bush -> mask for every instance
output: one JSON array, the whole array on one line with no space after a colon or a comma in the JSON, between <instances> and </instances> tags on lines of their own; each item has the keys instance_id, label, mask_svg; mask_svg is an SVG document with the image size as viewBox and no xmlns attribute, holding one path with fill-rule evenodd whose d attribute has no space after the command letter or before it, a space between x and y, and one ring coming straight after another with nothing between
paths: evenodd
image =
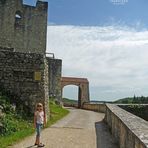
<instances>
[{"instance_id":1,"label":"bush","mask_svg":"<svg viewBox=\"0 0 148 148\"><path fill-rule=\"evenodd\" d=\"M20 130L21 126L20 127L19 122L25 121L24 120L25 118L27 122L29 120L26 115L26 110L24 110L20 111L19 108L17 110L15 104L14 106L12 102L13 98L11 101L10 97L7 97L4 92L0 92L0 107L2 108L0 108L3 115L0 116L0 136L5 136L10 135L15 132Z\"/></svg>"},{"instance_id":2,"label":"bush","mask_svg":"<svg viewBox=\"0 0 148 148\"><path fill-rule=\"evenodd\" d=\"M1 148L5 148L13 144L21 139L25 138L27 136L31 135L35 131L33 127L33 122L32 124L33 117L31 121L29 120L22 119L22 117L17 114L10 114L4 117L6 118L3 121L4 129L3 133L4 132L3 136L0 136L0 146ZM49 106L50 104L50 118L46 126L48 127L63 117L68 114L69 111L63 108L58 105L56 105L54 101L50 101ZM1 124L0 126L1 128Z\"/></svg>"},{"instance_id":3,"label":"bush","mask_svg":"<svg viewBox=\"0 0 148 148\"><path fill-rule=\"evenodd\" d=\"M1 120L1 124L3 125L1 129L1 133L0 134L1 136L8 135L12 134L12 133L17 131L17 128L16 123L12 117L7 115Z\"/></svg>"}]
</instances>

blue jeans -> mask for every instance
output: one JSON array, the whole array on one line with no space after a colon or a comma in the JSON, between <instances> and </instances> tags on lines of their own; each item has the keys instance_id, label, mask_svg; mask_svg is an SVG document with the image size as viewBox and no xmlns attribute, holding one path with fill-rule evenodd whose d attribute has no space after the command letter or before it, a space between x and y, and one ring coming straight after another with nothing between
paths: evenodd
<instances>
[{"instance_id":1,"label":"blue jeans","mask_svg":"<svg viewBox=\"0 0 148 148\"><path fill-rule=\"evenodd\" d=\"M43 126L43 124L36 123L36 129L37 135L35 136L40 137L41 130Z\"/></svg>"}]
</instances>

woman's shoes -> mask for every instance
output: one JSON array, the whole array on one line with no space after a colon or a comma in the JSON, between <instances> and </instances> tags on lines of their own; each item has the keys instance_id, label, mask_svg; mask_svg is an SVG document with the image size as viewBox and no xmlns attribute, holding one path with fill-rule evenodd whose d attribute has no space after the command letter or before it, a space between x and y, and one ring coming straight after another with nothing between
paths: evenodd
<instances>
[{"instance_id":1,"label":"woman's shoes","mask_svg":"<svg viewBox=\"0 0 148 148\"><path fill-rule=\"evenodd\" d=\"M45 145L41 143L37 146L40 147L44 147Z\"/></svg>"},{"instance_id":2,"label":"woman's shoes","mask_svg":"<svg viewBox=\"0 0 148 148\"><path fill-rule=\"evenodd\" d=\"M39 144L35 143L34 145L40 147L44 147L45 145L41 143Z\"/></svg>"}]
</instances>

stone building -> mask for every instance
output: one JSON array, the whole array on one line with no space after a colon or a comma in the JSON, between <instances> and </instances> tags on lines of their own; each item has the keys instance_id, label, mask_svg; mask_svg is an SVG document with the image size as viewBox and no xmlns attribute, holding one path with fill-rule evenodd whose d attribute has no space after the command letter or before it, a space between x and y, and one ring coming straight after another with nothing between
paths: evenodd
<instances>
[{"instance_id":1,"label":"stone building","mask_svg":"<svg viewBox=\"0 0 148 148\"><path fill-rule=\"evenodd\" d=\"M24 5L22 0L0 0L0 87L5 89L6 91L15 96L22 101L21 107L22 106L26 105L33 114L36 102L41 102L44 104L47 115L49 111L48 103L49 99L49 94L54 93L60 102L61 94L61 90L60 86L61 78L61 60L46 57L46 44L47 24L47 20L48 4L49 3L37 0L36 7L32 6Z\"/></svg>"},{"instance_id":2,"label":"stone building","mask_svg":"<svg viewBox=\"0 0 148 148\"><path fill-rule=\"evenodd\" d=\"M61 77L62 73L61 75L62 67L62 60L58 59L47 58L48 63L48 67L49 81L49 96L56 99L61 105L62 99L61 81Z\"/></svg>"},{"instance_id":3,"label":"stone building","mask_svg":"<svg viewBox=\"0 0 148 148\"><path fill-rule=\"evenodd\" d=\"M43 2L38 0L36 4L36 7L32 6L24 5L22 1L23 0L0 0L0 46L5 47L11 47L20 52L30 52L41 53L41 54L46 52L46 43L47 23L47 16L48 4L47 2Z\"/></svg>"},{"instance_id":4,"label":"stone building","mask_svg":"<svg viewBox=\"0 0 148 148\"><path fill-rule=\"evenodd\" d=\"M48 105L49 97L49 93L48 88L49 84L48 77L48 64L46 59L44 55L40 54L32 53L28 53L12 52L14 51L8 48L0 48L0 87L3 89L12 96L16 98L15 99L14 103L20 108L24 108L24 106L28 108L28 112L33 113L34 111L35 106L37 102L41 102L44 104L46 112L48 115L49 109Z\"/></svg>"}]
</instances>

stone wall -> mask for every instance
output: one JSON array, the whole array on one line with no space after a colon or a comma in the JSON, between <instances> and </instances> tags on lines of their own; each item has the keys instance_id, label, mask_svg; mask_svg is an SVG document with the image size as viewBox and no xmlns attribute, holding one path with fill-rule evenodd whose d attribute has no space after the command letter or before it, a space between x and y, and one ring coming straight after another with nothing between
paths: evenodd
<instances>
[{"instance_id":1,"label":"stone wall","mask_svg":"<svg viewBox=\"0 0 148 148\"><path fill-rule=\"evenodd\" d=\"M115 139L116 142L119 146L119 148L148 148L148 122L139 117L132 114L117 106L118 105L110 104L92 104L86 103L83 105L83 109L91 110L94 111L101 112L105 113L105 117L104 121L107 123L110 130Z\"/></svg>"},{"instance_id":2,"label":"stone wall","mask_svg":"<svg viewBox=\"0 0 148 148\"><path fill-rule=\"evenodd\" d=\"M67 77L62 77L61 80L61 87L63 92L63 89L65 86L72 85L78 86L78 108L82 108L83 104L89 102L90 102L89 87L89 81L85 78L68 77Z\"/></svg>"},{"instance_id":3,"label":"stone wall","mask_svg":"<svg viewBox=\"0 0 148 148\"><path fill-rule=\"evenodd\" d=\"M62 98L61 89L61 81L62 65L62 60L58 59L55 59L47 58L49 67L48 71L49 75L49 93L50 97L54 97L55 99L61 103L62 99L61 101Z\"/></svg>"},{"instance_id":4,"label":"stone wall","mask_svg":"<svg viewBox=\"0 0 148 148\"><path fill-rule=\"evenodd\" d=\"M83 105L83 109L94 111L104 113L106 112L106 105L104 104L96 104L84 103Z\"/></svg>"},{"instance_id":5,"label":"stone wall","mask_svg":"<svg viewBox=\"0 0 148 148\"><path fill-rule=\"evenodd\" d=\"M42 53L42 54L46 52L46 42L47 22L47 14L48 4L47 2L37 1L36 7L32 6L24 5L21 0L0 0L0 46L5 47L11 47L20 52L25 52Z\"/></svg>"},{"instance_id":6,"label":"stone wall","mask_svg":"<svg viewBox=\"0 0 148 148\"><path fill-rule=\"evenodd\" d=\"M48 71L49 73L48 69L49 67L47 59L44 57L44 64L45 62L44 69L45 67L44 72L44 78L43 82L44 88L44 99L43 97L44 101L45 110L47 117L50 113L49 106L49 79L48 74L49 76ZM46 121L48 119L46 116Z\"/></svg>"},{"instance_id":7,"label":"stone wall","mask_svg":"<svg viewBox=\"0 0 148 148\"><path fill-rule=\"evenodd\" d=\"M42 102L45 106L46 113L48 114L49 110L48 103L49 98L48 91L48 85L49 87L48 78L48 64L45 57L41 54L34 54L14 52L10 50L4 50L0 49L0 87L2 87L8 92L16 97L16 101L18 98L23 103L18 105L21 106L25 105L29 107L29 112L32 113L34 112L35 104L38 102Z\"/></svg>"},{"instance_id":8,"label":"stone wall","mask_svg":"<svg viewBox=\"0 0 148 148\"><path fill-rule=\"evenodd\" d=\"M143 118L143 119L148 121L148 104L122 104L118 105L118 106L126 110L127 111L133 113L131 114L135 114L135 115L140 117Z\"/></svg>"},{"instance_id":9,"label":"stone wall","mask_svg":"<svg viewBox=\"0 0 148 148\"><path fill-rule=\"evenodd\" d=\"M81 108L82 107L84 103L90 102L90 98L89 89L89 82L85 83L80 84L79 89L79 94L78 107Z\"/></svg>"},{"instance_id":10,"label":"stone wall","mask_svg":"<svg viewBox=\"0 0 148 148\"><path fill-rule=\"evenodd\" d=\"M107 108L106 113L105 120L109 127L113 136L114 136L117 143L119 144L120 148L148 148L148 122L126 111L115 105L111 104L106 104Z\"/></svg>"}]
</instances>

